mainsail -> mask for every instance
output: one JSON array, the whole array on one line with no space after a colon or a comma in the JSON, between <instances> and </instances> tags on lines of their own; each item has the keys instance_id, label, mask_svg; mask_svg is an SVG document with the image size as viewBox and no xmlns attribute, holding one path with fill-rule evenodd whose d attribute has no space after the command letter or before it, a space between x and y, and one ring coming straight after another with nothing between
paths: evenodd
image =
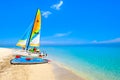
<instances>
[{"instance_id":1,"label":"mainsail","mask_svg":"<svg viewBox=\"0 0 120 80\"><path fill-rule=\"evenodd\" d=\"M40 36L41 22L41 14L39 9L38 8L37 12L34 22L31 32L27 31L29 32L27 34L26 32L22 39L18 41L17 46L23 47L28 49L29 46L36 46L36 47L40 46Z\"/></svg>"},{"instance_id":2,"label":"mainsail","mask_svg":"<svg viewBox=\"0 0 120 80\"><path fill-rule=\"evenodd\" d=\"M34 24L30 38L30 46L39 46L40 44L40 35L41 21L40 10L38 8L37 14L35 19Z\"/></svg>"}]
</instances>

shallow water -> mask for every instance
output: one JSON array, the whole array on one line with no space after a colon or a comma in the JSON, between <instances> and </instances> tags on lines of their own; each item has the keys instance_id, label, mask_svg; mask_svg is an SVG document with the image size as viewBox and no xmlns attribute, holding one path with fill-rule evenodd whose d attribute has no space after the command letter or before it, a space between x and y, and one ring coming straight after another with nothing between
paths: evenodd
<instances>
[{"instance_id":1,"label":"shallow water","mask_svg":"<svg viewBox=\"0 0 120 80\"><path fill-rule=\"evenodd\" d=\"M52 58L51 59L59 62L63 64L70 69L82 77L87 80L120 80L120 47L88 47L72 46L50 46L48 47L41 47L41 50L45 50L48 54L48 58Z\"/></svg>"}]
</instances>

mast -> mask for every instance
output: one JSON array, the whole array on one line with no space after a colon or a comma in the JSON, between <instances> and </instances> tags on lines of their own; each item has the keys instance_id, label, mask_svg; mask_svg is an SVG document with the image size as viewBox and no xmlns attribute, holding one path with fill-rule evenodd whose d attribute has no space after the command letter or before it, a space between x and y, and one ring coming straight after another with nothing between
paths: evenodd
<instances>
[{"instance_id":1,"label":"mast","mask_svg":"<svg viewBox=\"0 0 120 80\"><path fill-rule=\"evenodd\" d=\"M33 26L29 37L28 42L26 46L26 49L27 51L30 43L30 40L32 33L34 26Z\"/></svg>"},{"instance_id":2,"label":"mast","mask_svg":"<svg viewBox=\"0 0 120 80\"><path fill-rule=\"evenodd\" d=\"M33 26L30 34L28 41L26 48L26 52L27 51L30 44L30 41L32 34L34 28L34 24ZM35 18L36 20L37 13L39 9L38 9L35 16L34 21L35 24Z\"/></svg>"}]
</instances>

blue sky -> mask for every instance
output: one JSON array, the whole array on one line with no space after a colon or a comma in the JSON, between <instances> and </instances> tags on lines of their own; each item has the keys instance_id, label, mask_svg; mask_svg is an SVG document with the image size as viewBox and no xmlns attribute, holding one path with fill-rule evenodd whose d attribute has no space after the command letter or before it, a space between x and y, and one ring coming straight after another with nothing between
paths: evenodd
<instances>
[{"instance_id":1,"label":"blue sky","mask_svg":"<svg viewBox=\"0 0 120 80\"><path fill-rule=\"evenodd\" d=\"M41 39L41 43L44 44L75 44L94 43L107 43L120 42L120 1L114 0L99 0L101 1L95 0L10 0L1 0L0 3L0 35L1 33L0 39L0 43L6 43L15 44L22 36L33 21L36 13L36 9L40 8L42 15L42 20Z\"/></svg>"}]
</instances>

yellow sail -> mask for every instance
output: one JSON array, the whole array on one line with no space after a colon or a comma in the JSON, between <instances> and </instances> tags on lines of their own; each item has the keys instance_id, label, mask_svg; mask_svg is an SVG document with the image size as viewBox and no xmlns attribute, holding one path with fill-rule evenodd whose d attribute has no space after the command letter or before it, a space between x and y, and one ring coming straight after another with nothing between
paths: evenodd
<instances>
[{"instance_id":1,"label":"yellow sail","mask_svg":"<svg viewBox=\"0 0 120 80\"><path fill-rule=\"evenodd\" d=\"M15 45L17 46L24 47L25 49L27 40L19 40L17 44Z\"/></svg>"},{"instance_id":2,"label":"yellow sail","mask_svg":"<svg viewBox=\"0 0 120 80\"><path fill-rule=\"evenodd\" d=\"M39 9L38 9L34 23L34 24L32 32L30 39L30 46L39 46L40 44L40 36L41 22L41 14Z\"/></svg>"},{"instance_id":3,"label":"yellow sail","mask_svg":"<svg viewBox=\"0 0 120 80\"><path fill-rule=\"evenodd\" d=\"M24 35L18 42L16 45L17 46L24 47L25 49L27 41L29 34L28 30Z\"/></svg>"}]
</instances>

